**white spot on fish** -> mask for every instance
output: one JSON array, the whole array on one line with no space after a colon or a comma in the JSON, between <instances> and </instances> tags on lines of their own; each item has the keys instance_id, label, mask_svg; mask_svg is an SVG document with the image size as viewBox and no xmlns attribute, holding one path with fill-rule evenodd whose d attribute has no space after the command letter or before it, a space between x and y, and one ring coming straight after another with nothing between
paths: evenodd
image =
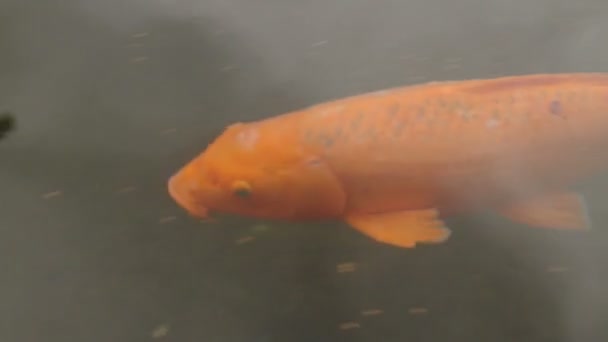
<instances>
[{"instance_id":1,"label":"white spot on fish","mask_svg":"<svg viewBox=\"0 0 608 342\"><path fill-rule=\"evenodd\" d=\"M259 133L257 129L252 128L248 128L239 133L236 137L237 141L241 144L242 147L247 150L250 150L254 148L259 139Z\"/></svg>"},{"instance_id":2,"label":"white spot on fish","mask_svg":"<svg viewBox=\"0 0 608 342\"><path fill-rule=\"evenodd\" d=\"M311 167L318 167L322 165L322 161L319 158L315 157L311 157L310 159L306 160L306 165L310 166Z\"/></svg>"},{"instance_id":3,"label":"white spot on fish","mask_svg":"<svg viewBox=\"0 0 608 342\"><path fill-rule=\"evenodd\" d=\"M332 105L328 106L324 106L319 108L319 114L322 116L327 116L332 114L341 112L345 107L344 105Z\"/></svg>"},{"instance_id":4,"label":"white spot on fish","mask_svg":"<svg viewBox=\"0 0 608 342\"><path fill-rule=\"evenodd\" d=\"M490 119L486 122L486 127L489 128L494 128L500 125L501 122L498 120L494 118Z\"/></svg>"},{"instance_id":5,"label":"white spot on fish","mask_svg":"<svg viewBox=\"0 0 608 342\"><path fill-rule=\"evenodd\" d=\"M458 114L463 118L468 121L474 117L474 113L470 110L465 108L460 108L462 109L457 109Z\"/></svg>"}]
</instances>

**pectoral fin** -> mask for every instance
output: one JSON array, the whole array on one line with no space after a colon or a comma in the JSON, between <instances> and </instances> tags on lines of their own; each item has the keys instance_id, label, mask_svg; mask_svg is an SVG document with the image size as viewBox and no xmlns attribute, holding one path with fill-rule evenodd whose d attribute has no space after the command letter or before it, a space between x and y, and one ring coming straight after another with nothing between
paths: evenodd
<instances>
[{"instance_id":1,"label":"pectoral fin","mask_svg":"<svg viewBox=\"0 0 608 342\"><path fill-rule=\"evenodd\" d=\"M430 244L436 244L444 242L449 238L451 232L438 217L438 212L435 208L426 210L404 211L375 214L354 214L346 217L346 221L357 230L367 236L377 241L395 246L407 248L412 248L421 243Z\"/></svg>"},{"instance_id":2,"label":"pectoral fin","mask_svg":"<svg viewBox=\"0 0 608 342\"><path fill-rule=\"evenodd\" d=\"M529 199L513 203L509 206L498 210L501 214L510 219L517 222L540 228L561 229L589 229L591 225L585 201L582 195L574 193L558 193Z\"/></svg>"}]
</instances>

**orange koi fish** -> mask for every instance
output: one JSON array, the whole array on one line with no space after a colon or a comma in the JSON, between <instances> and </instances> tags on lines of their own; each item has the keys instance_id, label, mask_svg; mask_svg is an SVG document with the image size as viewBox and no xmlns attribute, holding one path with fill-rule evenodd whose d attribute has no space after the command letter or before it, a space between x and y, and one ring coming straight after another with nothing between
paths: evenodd
<instances>
[{"instance_id":1,"label":"orange koi fish","mask_svg":"<svg viewBox=\"0 0 608 342\"><path fill-rule=\"evenodd\" d=\"M173 199L193 216L206 217L213 211L267 219L299 220L342 219L361 233L379 242L401 247L445 242L451 234L443 219L446 215L489 209L516 222L539 228L583 230L591 227L583 197L572 188L581 181L608 168L608 74L574 73L529 75L477 80L437 82L391 89L331 101L256 122L232 124L201 153L169 179L168 190Z\"/></svg>"}]
</instances>

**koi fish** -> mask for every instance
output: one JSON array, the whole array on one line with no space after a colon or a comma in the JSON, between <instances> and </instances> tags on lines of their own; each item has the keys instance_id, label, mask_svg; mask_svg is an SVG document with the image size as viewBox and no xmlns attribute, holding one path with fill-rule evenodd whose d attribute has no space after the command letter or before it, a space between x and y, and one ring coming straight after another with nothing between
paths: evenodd
<instances>
[{"instance_id":1,"label":"koi fish","mask_svg":"<svg viewBox=\"0 0 608 342\"><path fill-rule=\"evenodd\" d=\"M608 74L594 73L524 75L486 79L435 82L401 87L334 100L255 122L238 122L230 125L199 155L182 167L168 182L168 192L177 203L193 216L207 217L211 211L267 219L296 221L338 219L375 241L408 249L419 244L437 244L447 241L452 232L444 222L445 216L482 210L490 210L514 222L538 228L584 230L591 228L584 197L572 188L581 181L605 170L608 166Z\"/></svg>"}]
</instances>

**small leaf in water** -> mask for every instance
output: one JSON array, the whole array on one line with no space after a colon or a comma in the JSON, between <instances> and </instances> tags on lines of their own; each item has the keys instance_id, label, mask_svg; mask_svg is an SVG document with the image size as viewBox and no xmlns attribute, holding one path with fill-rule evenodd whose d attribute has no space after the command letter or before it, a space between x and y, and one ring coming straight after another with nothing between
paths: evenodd
<instances>
[{"instance_id":1,"label":"small leaf in water","mask_svg":"<svg viewBox=\"0 0 608 342\"><path fill-rule=\"evenodd\" d=\"M160 224L164 224L172 222L176 220L178 218L174 216L168 216L166 217L162 217L159 221Z\"/></svg>"},{"instance_id":2,"label":"small leaf in water","mask_svg":"<svg viewBox=\"0 0 608 342\"><path fill-rule=\"evenodd\" d=\"M240 245L251 242L255 240L255 238L251 236L246 236L241 238L237 240L236 239L236 244Z\"/></svg>"},{"instance_id":3,"label":"small leaf in water","mask_svg":"<svg viewBox=\"0 0 608 342\"><path fill-rule=\"evenodd\" d=\"M408 310L409 314L416 315L421 315L426 314L430 311L426 308L422 307L413 307L415 308L411 308Z\"/></svg>"},{"instance_id":4,"label":"small leaf in water","mask_svg":"<svg viewBox=\"0 0 608 342\"><path fill-rule=\"evenodd\" d=\"M42 195L42 198L45 199L49 199L63 195L61 191L52 191L54 192L49 192Z\"/></svg>"},{"instance_id":5,"label":"small leaf in water","mask_svg":"<svg viewBox=\"0 0 608 342\"><path fill-rule=\"evenodd\" d=\"M350 262L346 263L338 264L336 267L338 273L354 272L356 269L357 264L353 262Z\"/></svg>"},{"instance_id":6,"label":"small leaf in water","mask_svg":"<svg viewBox=\"0 0 608 342\"><path fill-rule=\"evenodd\" d=\"M164 337L168 334L169 330L169 326L165 324L161 324L163 325L160 325L153 330L151 334L152 338L157 339L159 339Z\"/></svg>"},{"instance_id":7,"label":"small leaf in water","mask_svg":"<svg viewBox=\"0 0 608 342\"><path fill-rule=\"evenodd\" d=\"M383 311L379 309L369 309L367 310L362 310L361 313L362 316L372 316L379 315L383 313Z\"/></svg>"},{"instance_id":8,"label":"small leaf in water","mask_svg":"<svg viewBox=\"0 0 608 342\"><path fill-rule=\"evenodd\" d=\"M348 330L358 328L360 328L360 324L357 322L352 321L350 322L346 322L339 325L339 329L342 330Z\"/></svg>"}]
</instances>

